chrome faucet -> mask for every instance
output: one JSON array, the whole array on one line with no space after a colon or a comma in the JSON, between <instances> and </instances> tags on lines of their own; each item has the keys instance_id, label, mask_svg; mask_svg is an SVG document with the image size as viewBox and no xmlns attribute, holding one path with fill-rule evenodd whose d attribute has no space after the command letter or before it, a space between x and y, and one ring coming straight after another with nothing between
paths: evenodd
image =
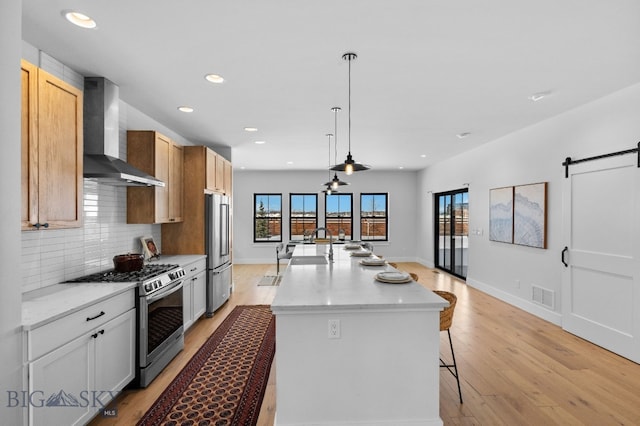
<instances>
[{"instance_id":1,"label":"chrome faucet","mask_svg":"<svg viewBox=\"0 0 640 426\"><path fill-rule=\"evenodd\" d=\"M328 260L333 261L333 249L332 240L333 240L331 231L327 228L323 227L319 227L319 228L314 229L311 234L310 241L312 244L314 241L314 237L317 236L317 232L321 230L324 230L327 235L328 233L329 239L329 241L330 247Z\"/></svg>"}]
</instances>

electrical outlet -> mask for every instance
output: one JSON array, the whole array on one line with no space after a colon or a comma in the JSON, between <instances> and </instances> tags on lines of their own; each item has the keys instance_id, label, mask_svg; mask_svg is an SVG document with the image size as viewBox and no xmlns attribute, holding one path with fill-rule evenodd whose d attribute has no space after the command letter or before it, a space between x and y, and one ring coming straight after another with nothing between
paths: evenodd
<instances>
[{"instance_id":1,"label":"electrical outlet","mask_svg":"<svg viewBox=\"0 0 640 426\"><path fill-rule=\"evenodd\" d=\"M340 320L335 319L333 320L329 320L328 323L328 338L331 339L339 339L341 335L340 324Z\"/></svg>"}]
</instances>

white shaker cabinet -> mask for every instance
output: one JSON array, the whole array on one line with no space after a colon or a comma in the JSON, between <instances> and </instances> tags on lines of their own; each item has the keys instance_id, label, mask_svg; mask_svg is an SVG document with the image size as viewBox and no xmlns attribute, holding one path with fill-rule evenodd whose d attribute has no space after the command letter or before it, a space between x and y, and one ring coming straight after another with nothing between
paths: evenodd
<instances>
[{"instance_id":1,"label":"white shaker cabinet","mask_svg":"<svg viewBox=\"0 0 640 426\"><path fill-rule=\"evenodd\" d=\"M194 313L194 320L196 320L202 316L205 312L206 308L206 272L202 272L196 276L193 281L194 289L193 307Z\"/></svg>"},{"instance_id":2,"label":"white shaker cabinet","mask_svg":"<svg viewBox=\"0 0 640 426\"><path fill-rule=\"evenodd\" d=\"M181 265L186 273L183 283L184 322L184 327L185 331L204 314L206 307L206 259L203 258L192 263Z\"/></svg>"},{"instance_id":3,"label":"white shaker cabinet","mask_svg":"<svg viewBox=\"0 0 640 426\"><path fill-rule=\"evenodd\" d=\"M136 321L134 305L134 290L129 290L27 332L29 388L29 425L81 425L87 423L135 377L135 332Z\"/></svg>"}]
</instances>

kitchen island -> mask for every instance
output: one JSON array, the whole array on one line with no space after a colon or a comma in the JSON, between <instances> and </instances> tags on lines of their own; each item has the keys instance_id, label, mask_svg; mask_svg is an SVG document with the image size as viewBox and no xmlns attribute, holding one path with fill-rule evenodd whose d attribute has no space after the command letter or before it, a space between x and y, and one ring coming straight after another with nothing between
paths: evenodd
<instances>
[{"instance_id":1,"label":"kitchen island","mask_svg":"<svg viewBox=\"0 0 640 426\"><path fill-rule=\"evenodd\" d=\"M360 257L352 257L347 245L334 247L334 259L325 264L308 264L303 258L328 254L330 245L298 245L295 249L272 304L272 310L276 317L276 425L443 425L439 415L439 312L447 305L446 301L415 282L400 284L387 284L375 281L377 272L394 270L389 266L362 266Z\"/></svg>"}]
</instances>

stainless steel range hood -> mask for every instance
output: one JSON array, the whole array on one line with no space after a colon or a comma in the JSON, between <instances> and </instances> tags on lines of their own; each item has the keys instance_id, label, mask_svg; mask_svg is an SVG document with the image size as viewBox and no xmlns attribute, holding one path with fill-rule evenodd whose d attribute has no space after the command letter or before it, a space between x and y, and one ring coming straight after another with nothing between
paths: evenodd
<instances>
[{"instance_id":1,"label":"stainless steel range hood","mask_svg":"<svg viewBox=\"0 0 640 426\"><path fill-rule=\"evenodd\" d=\"M115 84L103 77L86 77L84 84L84 177L96 180L101 183L119 186L165 186L165 183L119 159L119 88Z\"/></svg>"}]
</instances>

